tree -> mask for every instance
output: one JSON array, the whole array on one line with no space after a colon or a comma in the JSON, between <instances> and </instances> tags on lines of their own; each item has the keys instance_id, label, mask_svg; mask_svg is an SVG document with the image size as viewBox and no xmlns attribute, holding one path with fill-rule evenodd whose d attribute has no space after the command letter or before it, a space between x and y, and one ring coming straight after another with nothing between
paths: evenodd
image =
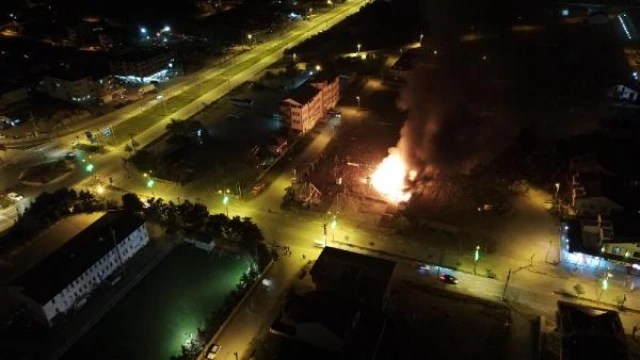
<instances>
[{"instance_id":1,"label":"tree","mask_svg":"<svg viewBox=\"0 0 640 360\"><path fill-rule=\"evenodd\" d=\"M135 194L129 193L122 195L122 205L124 209L130 210L135 212L139 212L143 210L144 207L142 202L139 197Z\"/></svg>"}]
</instances>

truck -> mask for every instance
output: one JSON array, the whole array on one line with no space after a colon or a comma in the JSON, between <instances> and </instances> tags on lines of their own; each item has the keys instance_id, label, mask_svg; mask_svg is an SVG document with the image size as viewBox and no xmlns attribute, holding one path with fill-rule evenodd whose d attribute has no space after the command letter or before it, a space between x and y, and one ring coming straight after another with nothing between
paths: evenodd
<instances>
[{"instance_id":1,"label":"truck","mask_svg":"<svg viewBox=\"0 0 640 360\"><path fill-rule=\"evenodd\" d=\"M141 95L141 96L154 91L156 90L156 85L154 84L149 84L143 86L138 89L138 94Z\"/></svg>"},{"instance_id":2,"label":"truck","mask_svg":"<svg viewBox=\"0 0 640 360\"><path fill-rule=\"evenodd\" d=\"M237 106L242 107L246 107L250 108L253 107L254 103L255 102L251 99L247 99L234 98L230 99L231 103Z\"/></svg>"}]
</instances>

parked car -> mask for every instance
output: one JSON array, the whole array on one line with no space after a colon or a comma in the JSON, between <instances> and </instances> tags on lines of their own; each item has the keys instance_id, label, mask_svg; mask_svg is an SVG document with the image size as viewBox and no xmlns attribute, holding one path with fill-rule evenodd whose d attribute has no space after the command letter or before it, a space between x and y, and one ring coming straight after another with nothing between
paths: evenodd
<instances>
[{"instance_id":1,"label":"parked car","mask_svg":"<svg viewBox=\"0 0 640 360\"><path fill-rule=\"evenodd\" d=\"M213 343L215 344L211 344L207 350L206 360L207 359L215 359L215 358L220 351L221 347L220 345Z\"/></svg>"},{"instance_id":2,"label":"parked car","mask_svg":"<svg viewBox=\"0 0 640 360\"><path fill-rule=\"evenodd\" d=\"M12 200L17 202L23 200L24 198L24 196L15 192L11 192L7 194L7 197Z\"/></svg>"}]
</instances>

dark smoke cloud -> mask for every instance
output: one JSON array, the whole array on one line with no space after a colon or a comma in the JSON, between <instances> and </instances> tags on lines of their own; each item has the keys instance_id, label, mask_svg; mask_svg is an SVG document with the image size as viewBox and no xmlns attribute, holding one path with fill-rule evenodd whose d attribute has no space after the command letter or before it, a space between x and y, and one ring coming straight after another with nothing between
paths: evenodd
<instances>
[{"instance_id":1,"label":"dark smoke cloud","mask_svg":"<svg viewBox=\"0 0 640 360\"><path fill-rule=\"evenodd\" d=\"M400 134L401 136L396 149L410 166L418 172L418 177L433 176L441 172L467 173L480 163L490 160L512 140L516 133L516 126L505 121L505 116L494 107L488 111L482 104L482 99L487 99L483 92L490 92L490 88L474 88L468 84L472 83L465 73L445 68L433 69L418 67L399 96L398 105L401 109L407 111L408 116Z\"/></svg>"}]
</instances>

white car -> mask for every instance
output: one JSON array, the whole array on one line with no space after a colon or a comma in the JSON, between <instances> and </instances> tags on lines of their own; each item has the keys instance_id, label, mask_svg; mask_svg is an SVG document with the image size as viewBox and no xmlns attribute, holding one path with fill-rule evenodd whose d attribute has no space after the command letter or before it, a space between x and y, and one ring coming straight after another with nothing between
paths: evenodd
<instances>
[{"instance_id":1,"label":"white car","mask_svg":"<svg viewBox=\"0 0 640 360\"><path fill-rule=\"evenodd\" d=\"M215 344L211 344L207 351L206 359L215 359L221 348L221 346L217 344L213 343Z\"/></svg>"},{"instance_id":2,"label":"white car","mask_svg":"<svg viewBox=\"0 0 640 360\"><path fill-rule=\"evenodd\" d=\"M16 201L20 201L24 199L24 196L20 194L13 192L7 194L7 197L12 200L18 202Z\"/></svg>"}]
</instances>

